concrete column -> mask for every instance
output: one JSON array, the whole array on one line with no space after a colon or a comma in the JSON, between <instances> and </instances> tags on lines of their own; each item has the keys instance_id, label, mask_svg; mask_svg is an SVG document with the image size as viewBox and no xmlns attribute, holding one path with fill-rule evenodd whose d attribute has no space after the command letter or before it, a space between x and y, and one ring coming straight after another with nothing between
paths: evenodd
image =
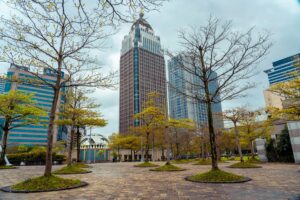
<instances>
[{"instance_id":1,"label":"concrete column","mask_svg":"<svg viewBox=\"0 0 300 200\"><path fill-rule=\"evenodd\" d=\"M298 121L289 121L287 124L289 132L289 134L293 151L294 159L296 164L300 164L300 122Z\"/></svg>"},{"instance_id":2,"label":"concrete column","mask_svg":"<svg viewBox=\"0 0 300 200\"><path fill-rule=\"evenodd\" d=\"M268 160L266 154L266 146L265 148L266 140L264 139L258 138L255 140L257 152L260 160L263 162L268 162Z\"/></svg>"}]
</instances>

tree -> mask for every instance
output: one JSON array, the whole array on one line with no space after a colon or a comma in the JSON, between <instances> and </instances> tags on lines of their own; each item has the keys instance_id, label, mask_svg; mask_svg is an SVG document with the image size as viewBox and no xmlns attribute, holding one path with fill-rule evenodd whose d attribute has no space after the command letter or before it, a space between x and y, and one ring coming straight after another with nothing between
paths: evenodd
<instances>
[{"instance_id":1,"label":"tree","mask_svg":"<svg viewBox=\"0 0 300 200\"><path fill-rule=\"evenodd\" d=\"M124 149L130 149L131 153L131 160L130 158L131 162L134 158L133 156L133 152L134 152L138 150L139 150L140 146L140 138L138 136L132 135L123 135L121 139L121 147L122 145Z\"/></svg>"},{"instance_id":2,"label":"tree","mask_svg":"<svg viewBox=\"0 0 300 200\"><path fill-rule=\"evenodd\" d=\"M192 120L183 118L184 119L177 119L169 118L168 123L168 128L173 131L171 131L172 135L171 138L174 138L175 148L176 149L175 154L174 153L176 159L179 159L180 153L180 146L189 135L190 134L188 134L190 130L195 130L195 125L193 121ZM173 142L172 139L169 141Z\"/></svg>"},{"instance_id":3,"label":"tree","mask_svg":"<svg viewBox=\"0 0 300 200\"><path fill-rule=\"evenodd\" d=\"M117 150L117 156L116 154L117 158L118 158L120 154L120 149L122 148L121 143L121 135L117 133L113 133L109 138L109 148L113 149L114 151Z\"/></svg>"},{"instance_id":4,"label":"tree","mask_svg":"<svg viewBox=\"0 0 300 200\"><path fill-rule=\"evenodd\" d=\"M35 101L32 100L34 96L33 94L26 94L15 90L11 90L6 94L0 94L0 116L3 116L3 123L0 123L0 127L3 131L2 142L2 150L0 158L0 165L5 164L4 159L6 151L8 134L13 129L30 125L37 125L43 122L39 117L47 116L47 112L39 108L35 105Z\"/></svg>"},{"instance_id":5,"label":"tree","mask_svg":"<svg viewBox=\"0 0 300 200\"><path fill-rule=\"evenodd\" d=\"M296 68L294 72L287 74L287 76L290 76L291 80L289 81L277 83L270 87L270 91L284 98L283 103L283 109L269 108L269 110L273 118L277 118L289 120L299 120L300 118L300 89L299 91L300 85L300 59L297 55L294 59L294 64L295 68Z\"/></svg>"},{"instance_id":6,"label":"tree","mask_svg":"<svg viewBox=\"0 0 300 200\"><path fill-rule=\"evenodd\" d=\"M160 94L156 92L151 92L147 95L147 99L144 103L143 108L141 112L134 115L134 119L139 121L141 125L140 125L139 129L144 133L146 134L146 138L145 157L146 157L145 161L148 162L149 160L149 137L154 128L160 126L163 121L165 120L166 116L163 105L162 106L160 102L156 102L160 96Z\"/></svg>"},{"instance_id":7,"label":"tree","mask_svg":"<svg viewBox=\"0 0 300 200\"><path fill-rule=\"evenodd\" d=\"M62 119L57 120L55 121L57 124L70 126L68 153L67 164L70 165L72 164L72 157L73 143L75 131L77 128L77 161L79 161L80 153L80 136L79 128L89 126L97 126L102 127L107 124L106 120L102 119L100 113L94 110L100 106L95 104L94 105L93 101L86 96L84 91L77 88L72 89L74 90L69 90L66 96L67 102L65 103L65 107L61 114Z\"/></svg>"},{"instance_id":8,"label":"tree","mask_svg":"<svg viewBox=\"0 0 300 200\"><path fill-rule=\"evenodd\" d=\"M252 158L254 159L255 152L254 151L254 142L256 138L262 137L267 138L265 137L269 136L272 129L271 126L271 121L268 120L264 121L258 121L258 117L262 114L260 110L252 111L246 110L242 113L242 117L240 121L240 127L239 127L242 137L242 138L246 140L249 147L250 147L251 151Z\"/></svg>"},{"instance_id":9,"label":"tree","mask_svg":"<svg viewBox=\"0 0 300 200\"><path fill-rule=\"evenodd\" d=\"M0 22L0 37L3 43L0 48L0 61L7 62L28 67L30 73L36 77L36 84L49 86L53 88L54 93L48 129L48 135L46 161L44 176L51 176L52 166L52 150L54 123L58 109L57 104L59 100L59 95L62 88L67 87L84 86L91 87L108 88L115 85L115 72L105 74L101 67L91 52L95 52L104 47L105 40L114 32L116 25L124 21L140 6L147 10L155 9L162 4L162 0L101 0L85 3L80 0L69 1L63 0L41 1L19 0L12 0L6 2L13 10L13 15L8 17L1 17ZM50 71L53 76L56 77L56 81L52 82L45 80L41 75L43 70ZM73 84L68 84L71 79Z\"/></svg>"},{"instance_id":10,"label":"tree","mask_svg":"<svg viewBox=\"0 0 300 200\"><path fill-rule=\"evenodd\" d=\"M241 145L240 140L240 134L238 129L238 125L242 119L246 111L244 108L240 107L239 108L227 110L223 112L223 118L226 120L228 120L233 123L234 127L235 139L236 147L237 147L240 158L240 162L244 162L243 157Z\"/></svg>"},{"instance_id":11,"label":"tree","mask_svg":"<svg viewBox=\"0 0 300 200\"><path fill-rule=\"evenodd\" d=\"M207 106L207 114L208 118L207 122L209 133L210 148L212 159L212 169L218 169L217 157L216 138L212 109L213 104L226 100L230 100L244 95L244 92L255 85L245 81L256 74L255 66L264 58L271 46L269 42L269 34L263 34L253 35L254 27L243 33L233 30L231 21L223 23L219 20L211 17L206 26L202 26L198 28L187 29L179 33L182 48L180 56L175 57L170 53L173 58L178 60L179 67L189 74L192 79L185 79L181 77L186 85L185 90L181 90L171 85L179 93L186 96L196 102L204 102ZM191 81L194 77L199 82Z\"/></svg>"}]
</instances>

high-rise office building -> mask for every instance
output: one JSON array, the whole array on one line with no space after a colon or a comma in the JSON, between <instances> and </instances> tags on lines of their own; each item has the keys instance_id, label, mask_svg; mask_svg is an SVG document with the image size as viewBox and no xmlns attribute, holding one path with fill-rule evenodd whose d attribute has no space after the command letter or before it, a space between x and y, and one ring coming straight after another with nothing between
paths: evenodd
<instances>
[{"instance_id":1,"label":"high-rise office building","mask_svg":"<svg viewBox=\"0 0 300 200\"><path fill-rule=\"evenodd\" d=\"M18 127L10 131L8 138L8 144L13 146L22 144L27 145L47 145L47 133L49 121L49 116L40 118L44 121L39 125L30 125L22 127ZM47 111L50 111L52 104L54 93L52 88L48 86L44 85L43 86L35 84L30 83L12 82L7 81L5 85L4 93L8 92L11 90L15 90L20 91L26 93L33 93L34 95L33 101L34 99L37 105ZM11 65L8 71L7 76L8 78L13 76L19 79L28 80L32 79L36 79L35 76L30 73L28 68L26 67ZM55 82L56 80L55 72L54 72L49 69L45 68L41 77L45 80L49 82ZM53 141L55 142L63 138L64 132L62 127L57 126L54 131L54 136ZM58 102L58 110L64 103L64 97L61 91L60 97L61 101ZM0 115L0 123L3 123L3 119ZM0 131L0 137L2 134L0 129ZM13 123L19 123L17 121Z\"/></svg>"},{"instance_id":2,"label":"high-rise office building","mask_svg":"<svg viewBox=\"0 0 300 200\"><path fill-rule=\"evenodd\" d=\"M154 91L161 94L160 102L166 106L166 86L165 63L159 37L155 35L154 30L147 21L143 18L143 14L141 12L139 19L135 21L131 28L130 33L123 38L122 45L120 63L120 94L119 133L127 133L130 127L139 125L139 121L133 119L134 114L141 112L143 104L146 99L148 93Z\"/></svg>"},{"instance_id":3,"label":"high-rise office building","mask_svg":"<svg viewBox=\"0 0 300 200\"><path fill-rule=\"evenodd\" d=\"M0 77L0 94L4 93L5 83L6 83L5 79L4 79Z\"/></svg>"},{"instance_id":4,"label":"high-rise office building","mask_svg":"<svg viewBox=\"0 0 300 200\"><path fill-rule=\"evenodd\" d=\"M270 85L275 84L280 82L284 82L293 79L293 78L294 77L289 74L296 71L300 69L294 66L296 62L299 62L300 60L300 53L274 62L273 61L273 66L271 69L265 70L266 75L267 74Z\"/></svg>"},{"instance_id":5,"label":"high-rise office building","mask_svg":"<svg viewBox=\"0 0 300 200\"><path fill-rule=\"evenodd\" d=\"M204 95L204 90L200 88L191 89L192 85L201 85L201 80L196 76L188 72L180 66L185 65L185 68L188 68L189 62L185 60L186 58L180 55L168 60L168 69L169 85L168 89L169 105L169 113L170 117L177 119L186 118L192 119L196 123L198 127L204 127L208 122L207 111L207 107L206 103L194 100L188 97L190 93L199 93L200 96ZM215 128L223 128L224 126L222 117L219 115L214 115L214 122ZM222 113L222 108L221 103L216 103L212 105L213 113ZM211 92L212 91L216 90L218 84L216 79L216 81L210 82L209 88ZM212 72L211 77L213 78L217 76L216 72ZM190 66L192 71L192 66ZM188 79L188 83L186 82Z\"/></svg>"},{"instance_id":6,"label":"high-rise office building","mask_svg":"<svg viewBox=\"0 0 300 200\"><path fill-rule=\"evenodd\" d=\"M277 83L284 82L291 80L295 77L290 74L297 71L300 72L299 68L295 67L296 63L300 62L300 53L295 55L273 62L273 66L271 69L265 70L266 75L267 74L270 86L271 86ZM274 93L268 89L264 91L264 95L265 101L267 107L275 107L281 109L287 106L288 105L285 105L287 102L284 97Z\"/></svg>"}]
</instances>

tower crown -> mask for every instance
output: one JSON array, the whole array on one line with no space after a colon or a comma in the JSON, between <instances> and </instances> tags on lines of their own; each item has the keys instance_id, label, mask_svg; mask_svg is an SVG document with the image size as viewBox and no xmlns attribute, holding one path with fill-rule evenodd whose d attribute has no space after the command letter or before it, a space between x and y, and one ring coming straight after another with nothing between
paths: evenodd
<instances>
[{"instance_id":1,"label":"tower crown","mask_svg":"<svg viewBox=\"0 0 300 200\"><path fill-rule=\"evenodd\" d=\"M142 10L139 15L139 19L136 20L133 24L131 28L132 31L137 25L141 25L153 31L153 30L150 24L143 18L144 16L144 14Z\"/></svg>"}]
</instances>

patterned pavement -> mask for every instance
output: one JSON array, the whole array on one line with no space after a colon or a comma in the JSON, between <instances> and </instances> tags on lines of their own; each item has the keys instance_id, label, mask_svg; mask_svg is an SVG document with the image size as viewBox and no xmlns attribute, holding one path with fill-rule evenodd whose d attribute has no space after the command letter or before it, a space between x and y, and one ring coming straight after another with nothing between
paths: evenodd
<instances>
[{"instance_id":1,"label":"patterned pavement","mask_svg":"<svg viewBox=\"0 0 300 200\"><path fill-rule=\"evenodd\" d=\"M189 182L184 180L184 177L197 173L209 170L210 166L198 166L190 164L183 164L179 166L186 168L186 171L176 172L152 172L145 168L137 168L132 166L137 163L101 163L94 164L92 169L93 173L82 175L66 175L63 177L76 178L88 182L89 186L82 188L56 192L21 194L0 192L0 200L33 200L37 199L46 200L78 200L111 199L127 200L150 199L164 199L175 200L179 199L204 200L208 199L225 200L283 200L293 200L300 199L300 166L289 164L263 164L263 168L251 169L235 169L225 168L231 163L223 163L219 165L224 170L252 178L253 180L249 182L240 184L206 184ZM7 186L37 175L42 175L43 171L43 166L22 166L17 169L5 170L0 170L0 187ZM53 166L56 169L60 166Z\"/></svg>"}]
</instances>

